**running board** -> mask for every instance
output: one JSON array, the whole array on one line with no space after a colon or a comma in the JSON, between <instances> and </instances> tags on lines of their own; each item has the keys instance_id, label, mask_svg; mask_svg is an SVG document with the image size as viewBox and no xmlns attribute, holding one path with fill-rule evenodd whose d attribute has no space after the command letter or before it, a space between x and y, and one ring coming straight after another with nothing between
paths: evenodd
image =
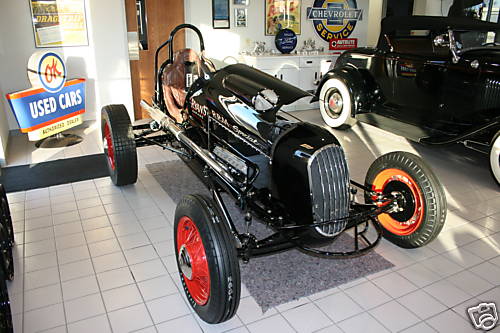
<instances>
[{"instance_id":1,"label":"running board","mask_svg":"<svg viewBox=\"0 0 500 333\"><path fill-rule=\"evenodd\" d=\"M374 113L365 113L356 115L356 119L360 121L401 136L413 141L418 142L427 138L437 135L436 131L431 130L423 128L403 122L378 114ZM439 135L443 135L440 132Z\"/></svg>"}]
</instances>

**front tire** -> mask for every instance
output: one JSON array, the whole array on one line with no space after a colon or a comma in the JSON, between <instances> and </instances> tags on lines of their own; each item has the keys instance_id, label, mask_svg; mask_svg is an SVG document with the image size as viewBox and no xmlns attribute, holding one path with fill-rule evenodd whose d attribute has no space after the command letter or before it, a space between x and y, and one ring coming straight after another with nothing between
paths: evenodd
<instances>
[{"instance_id":1,"label":"front tire","mask_svg":"<svg viewBox=\"0 0 500 333\"><path fill-rule=\"evenodd\" d=\"M490 152L490 170L498 185L500 185L500 131L499 131L494 138L491 145Z\"/></svg>"},{"instance_id":2,"label":"front tire","mask_svg":"<svg viewBox=\"0 0 500 333\"><path fill-rule=\"evenodd\" d=\"M124 105L107 105L102 110L101 125L104 153L107 158L107 164L111 180L115 185L120 186L136 183L138 172L136 144L130 119L127 111Z\"/></svg>"},{"instance_id":3,"label":"front tire","mask_svg":"<svg viewBox=\"0 0 500 333\"><path fill-rule=\"evenodd\" d=\"M352 108L353 102L351 94L347 86L342 79L332 78L325 82L320 92L319 102L321 115L322 115L323 119L328 126L341 129L347 129L356 123L356 121L352 116Z\"/></svg>"},{"instance_id":4,"label":"front tire","mask_svg":"<svg viewBox=\"0 0 500 333\"><path fill-rule=\"evenodd\" d=\"M235 314L239 305L240 297L240 273L236 247L228 227L222 220L210 200L200 195L188 195L182 199L176 208L174 230L175 250L181 281L186 295L192 307L202 320L211 324L217 324L231 319Z\"/></svg>"},{"instance_id":5,"label":"front tire","mask_svg":"<svg viewBox=\"0 0 500 333\"><path fill-rule=\"evenodd\" d=\"M378 193L389 194L396 192L402 196L403 200L402 211L398 212L379 214L378 219L383 228L383 236L393 243L404 248L417 248L427 244L436 238L443 227L446 218L447 204L443 188L430 168L416 155L406 152L391 152L376 159L370 167L365 179L365 186ZM365 201L372 204L376 199L365 192Z\"/></svg>"}]
</instances>

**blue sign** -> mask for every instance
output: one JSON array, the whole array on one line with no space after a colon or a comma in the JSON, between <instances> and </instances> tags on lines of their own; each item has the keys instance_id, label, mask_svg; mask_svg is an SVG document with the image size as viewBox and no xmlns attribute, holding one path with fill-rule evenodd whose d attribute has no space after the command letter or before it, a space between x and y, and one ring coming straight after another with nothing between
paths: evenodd
<instances>
[{"instance_id":1,"label":"blue sign","mask_svg":"<svg viewBox=\"0 0 500 333\"><path fill-rule=\"evenodd\" d=\"M277 34L275 38L275 44L277 48L281 53L286 54L291 53L295 48L297 44L297 36L293 30L289 29L281 29Z\"/></svg>"},{"instance_id":2,"label":"blue sign","mask_svg":"<svg viewBox=\"0 0 500 333\"><path fill-rule=\"evenodd\" d=\"M363 10L358 8L356 0L315 0L312 7L307 8L307 18L313 21L314 28L318 35L324 40L328 42L338 39L346 39L353 33L357 22L363 20Z\"/></svg>"},{"instance_id":3,"label":"blue sign","mask_svg":"<svg viewBox=\"0 0 500 333\"><path fill-rule=\"evenodd\" d=\"M55 93L49 92L42 88L34 88L11 94L7 94L7 98L22 132L27 133L50 125L63 120L76 116L85 112L85 79L75 79L66 82L64 86L59 92Z\"/></svg>"}]
</instances>

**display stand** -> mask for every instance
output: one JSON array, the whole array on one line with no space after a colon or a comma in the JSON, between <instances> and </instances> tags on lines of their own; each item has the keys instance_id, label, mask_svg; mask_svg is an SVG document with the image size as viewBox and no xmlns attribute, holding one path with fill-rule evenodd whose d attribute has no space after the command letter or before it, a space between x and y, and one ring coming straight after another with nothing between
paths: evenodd
<instances>
[{"instance_id":1,"label":"display stand","mask_svg":"<svg viewBox=\"0 0 500 333\"><path fill-rule=\"evenodd\" d=\"M35 146L38 148L59 148L71 146L75 145L83 141L83 138L79 136L74 134L69 134L59 133L40 140L36 142Z\"/></svg>"}]
</instances>

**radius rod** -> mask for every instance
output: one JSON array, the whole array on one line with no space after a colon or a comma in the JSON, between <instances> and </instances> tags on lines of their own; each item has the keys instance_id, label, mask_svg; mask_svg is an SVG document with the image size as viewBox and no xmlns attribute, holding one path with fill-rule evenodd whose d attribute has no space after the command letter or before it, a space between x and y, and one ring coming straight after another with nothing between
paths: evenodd
<instances>
[{"instance_id":1,"label":"radius rod","mask_svg":"<svg viewBox=\"0 0 500 333\"><path fill-rule=\"evenodd\" d=\"M182 143L197 154L207 165L210 168L227 182L239 189L239 186L230 173L228 172L212 157L210 152L200 147L187 136L184 130L180 127L168 116L158 108L149 105L146 101L142 100L140 103L141 107L149 113L152 119L156 121L161 127L167 130L171 133Z\"/></svg>"}]
</instances>

